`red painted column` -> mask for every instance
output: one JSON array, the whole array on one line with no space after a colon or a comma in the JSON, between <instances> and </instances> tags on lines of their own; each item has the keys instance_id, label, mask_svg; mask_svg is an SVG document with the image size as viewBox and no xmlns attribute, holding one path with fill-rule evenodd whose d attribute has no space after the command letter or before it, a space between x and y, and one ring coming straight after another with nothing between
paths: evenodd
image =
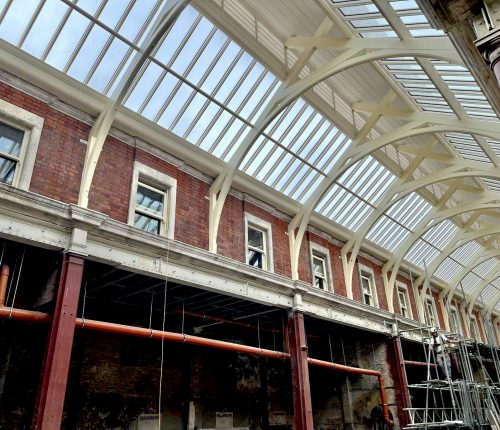
<instances>
[{"instance_id":1,"label":"red painted column","mask_svg":"<svg viewBox=\"0 0 500 430\"><path fill-rule=\"evenodd\" d=\"M402 410L405 408L411 408L411 402L408 387L408 382L405 367L400 338L395 336L392 340L393 348L395 376L394 379L396 383L396 400L398 404L398 411L399 427L405 427L408 423L408 412Z\"/></svg>"},{"instance_id":2,"label":"red painted column","mask_svg":"<svg viewBox=\"0 0 500 430\"><path fill-rule=\"evenodd\" d=\"M38 401L35 430L55 430L60 429L73 341L76 316L80 292L84 262L84 257L66 253L63 258L56 303L48 340Z\"/></svg>"},{"instance_id":3,"label":"red painted column","mask_svg":"<svg viewBox=\"0 0 500 430\"><path fill-rule=\"evenodd\" d=\"M307 347L303 312L290 310L288 316L288 329L289 349L291 360L291 367L293 390L295 425L295 430L313 430L313 424L312 405L310 389L309 372L307 357Z\"/></svg>"}]
</instances>

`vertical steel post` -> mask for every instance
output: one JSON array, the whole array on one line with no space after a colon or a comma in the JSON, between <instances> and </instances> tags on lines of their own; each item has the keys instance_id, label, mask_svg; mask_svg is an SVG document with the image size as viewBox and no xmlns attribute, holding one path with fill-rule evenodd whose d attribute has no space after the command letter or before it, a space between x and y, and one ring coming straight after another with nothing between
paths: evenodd
<instances>
[{"instance_id":1,"label":"vertical steel post","mask_svg":"<svg viewBox=\"0 0 500 430\"><path fill-rule=\"evenodd\" d=\"M408 384L401 343L399 336L394 336L392 340L395 372L395 381L397 381L396 392L396 399L398 403L398 413L399 423L401 428L406 426L409 424L408 413L402 410L405 408L411 408L411 402L409 393Z\"/></svg>"},{"instance_id":2,"label":"vertical steel post","mask_svg":"<svg viewBox=\"0 0 500 430\"><path fill-rule=\"evenodd\" d=\"M75 328L76 315L80 293L84 262L84 258L67 252L63 258L54 313L49 334L43 369L41 384L39 390L35 430L55 430L60 428L62 416L69 368Z\"/></svg>"},{"instance_id":3,"label":"vertical steel post","mask_svg":"<svg viewBox=\"0 0 500 430\"><path fill-rule=\"evenodd\" d=\"M306 338L304 323L304 316L302 312L290 310L288 314L288 334L291 362L291 367L293 390L295 425L296 430L313 430L313 424L312 405L310 387Z\"/></svg>"}]
</instances>

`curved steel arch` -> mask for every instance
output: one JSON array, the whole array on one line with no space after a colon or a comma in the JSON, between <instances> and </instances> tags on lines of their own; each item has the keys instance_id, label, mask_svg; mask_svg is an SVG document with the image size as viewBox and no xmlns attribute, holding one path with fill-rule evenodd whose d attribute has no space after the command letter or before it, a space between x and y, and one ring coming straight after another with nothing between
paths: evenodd
<instances>
[{"instance_id":1,"label":"curved steel arch","mask_svg":"<svg viewBox=\"0 0 500 430\"><path fill-rule=\"evenodd\" d=\"M78 204L83 207L87 207L90 189L96 166L106 138L113 122L116 116L117 110L122 102L138 72L164 34L175 22L177 18L190 1L188 0L169 0L163 8L155 22L146 36L143 43L135 55L127 69L117 85L105 107L103 109L96 120L89 133L86 152L79 193Z\"/></svg>"},{"instance_id":2,"label":"curved steel arch","mask_svg":"<svg viewBox=\"0 0 500 430\"><path fill-rule=\"evenodd\" d=\"M356 66L366 63L388 58L407 56L440 59L454 64L457 60L450 57L447 50L440 51L436 50L431 52L427 49L379 49L372 52L365 53L366 49L360 48L353 48L341 54L296 83L290 85L285 80L264 109L251 130L236 150L228 162L225 168L218 176L211 186L209 193L209 248L210 252L216 252L217 236L221 213L232 182L237 169L252 146L268 125L291 103L313 87L336 74Z\"/></svg>"},{"instance_id":3,"label":"curved steel arch","mask_svg":"<svg viewBox=\"0 0 500 430\"><path fill-rule=\"evenodd\" d=\"M482 291L491 283L495 280L500 278L500 261L493 268L489 270L484 279L478 286L473 289L474 290L469 294L470 298L468 306L468 312L471 313Z\"/></svg>"},{"instance_id":4,"label":"curved steel arch","mask_svg":"<svg viewBox=\"0 0 500 430\"><path fill-rule=\"evenodd\" d=\"M395 284L401 263L408 252L419 238L423 236L425 233L445 220L451 218L460 214L485 209L500 208L500 202L492 203L488 202L500 199L498 195L494 197L488 197L472 202L463 202L455 207L442 210L436 209L428 213L417 225L414 232L409 236L405 240L394 252L394 257L385 264L382 269L382 273L384 281L384 285L389 306L389 309L392 313L392 302ZM389 270L392 274L388 277Z\"/></svg>"},{"instance_id":5,"label":"curved steel arch","mask_svg":"<svg viewBox=\"0 0 500 430\"><path fill-rule=\"evenodd\" d=\"M467 232L468 233L457 232L456 239L449 242L445 249L441 252L437 258L433 260L428 268L428 274L430 280L433 277L435 272L448 256L455 251L469 242L476 240L482 237L498 234L500 234L500 226L494 226L479 230ZM473 269L470 269L471 264L470 262L458 273L460 274L464 273L458 281L455 281L455 277L450 283L450 289L444 292L450 300L455 293L456 289L458 285L466 274L470 272ZM416 283L418 285L423 281L424 277L423 274L417 278ZM485 253L478 253L478 258L484 255L489 255L489 250ZM494 249L493 251L500 251L500 250Z\"/></svg>"}]
</instances>

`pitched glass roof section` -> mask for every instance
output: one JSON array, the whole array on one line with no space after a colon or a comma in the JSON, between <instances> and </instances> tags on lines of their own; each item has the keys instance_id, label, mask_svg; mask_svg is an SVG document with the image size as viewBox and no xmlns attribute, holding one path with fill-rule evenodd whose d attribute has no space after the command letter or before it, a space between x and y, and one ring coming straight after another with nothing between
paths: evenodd
<instances>
[{"instance_id":1,"label":"pitched glass roof section","mask_svg":"<svg viewBox=\"0 0 500 430\"><path fill-rule=\"evenodd\" d=\"M137 76L124 103L127 108L162 126L188 142L227 162L252 128L256 120L281 83L275 74L224 33L193 7L188 6L159 44ZM109 95L135 53L154 19L167 0L0 0L0 37L92 88ZM271 123L246 155L240 170L299 203L306 201L352 142L334 123L304 99L298 99ZM498 120L470 73L463 67L439 61L402 57L380 62L385 74L397 83L419 110L480 119ZM316 211L354 232L374 210L396 176L373 157L366 157L341 176L323 198ZM413 37L431 36L443 37L443 33L432 29L414 0L389 1L400 25L391 24L390 14L385 17L375 4L369 1L331 0L332 5L356 37L398 37L403 29ZM418 221L430 211L431 205L415 192L394 204L377 222L368 234L367 239L391 251L396 251L406 238L415 231ZM407 259L421 267L435 258L454 235L457 227L447 220L420 238L407 255ZM491 162L475 136L448 132L444 137L461 157L477 161ZM475 244L461 248L443 262L437 273L444 280L451 279L471 257ZM335 98L334 88L322 82L313 89L323 100L352 114L354 124L359 117L343 97ZM258 30L267 36L270 49L278 59L287 62L282 41L261 25ZM249 31L258 27L250 14L240 16L243 27ZM491 139L483 140L500 156L500 143ZM500 190L499 181L484 179L484 183L492 190ZM301 77L308 75L314 68L311 61L301 73ZM439 188L428 187L439 199ZM380 130L373 129L369 137L380 135ZM288 58L291 65L296 59L291 51ZM392 147L383 149L387 154L395 152Z\"/></svg>"}]
</instances>

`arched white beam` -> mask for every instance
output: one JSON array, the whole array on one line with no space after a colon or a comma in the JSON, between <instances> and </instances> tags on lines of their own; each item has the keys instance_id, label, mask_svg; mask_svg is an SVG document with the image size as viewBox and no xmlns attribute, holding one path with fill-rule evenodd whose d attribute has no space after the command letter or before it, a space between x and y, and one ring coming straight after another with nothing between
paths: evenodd
<instances>
[{"instance_id":1,"label":"arched white beam","mask_svg":"<svg viewBox=\"0 0 500 430\"><path fill-rule=\"evenodd\" d=\"M377 49L372 52L366 52L366 47L351 49L343 53L294 84L289 84L286 80L279 88L263 110L252 129L238 147L224 168L211 186L209 192L209 251L216 252L217 246L217 236L222 210L236 171L250 149L255 142L269 124L288 106L299 97L319 83L341 72L360 65L383 59L406 56L439 59L453 63L455 59L450 57L447 50L437 50L431 51L421 48L397 49ZM297 273L292 270L292 274L297 280Z\"/></svg>"},{"instance_id":2,"label":"arched white beam","mask_svg":"<svg viewBox=\"0 0 500 430\"><path fill-rule=\"evenodd\" d=\"M460 214L479 210L488 209L500 208L499 195L491 196L496 193L487 192L488 196L471 202L462 202L455 207L443 209L434 208L418 223L411 235L407 237L403 243L395 250L392 258L383 266L382 271L387 299L389 304L389 310L393 313L392 302L396 279L402 262L408 251L412 248L416 241L428 231L433 228L446 219L452 218ZM391 272L390 276L387 275Z\"/></svg>"},{"instance_id":3,"label":"arched white beam","mask_svg":"<svg viewBox=\"0 0 500 430\"><path fill-rule=\"evenodd\" d=\"M468 305L468 311L470 315L482 291L492 282L500 277L500 261L493 268L489 270L484 279L478 286L476 286L470 294L470 299Z\"/></svg>"},{"instance_id":4,"label":"arched white beam","mask_svg":"<svg viewBox=\"0 0 500 430\"><path fill-rule=\"evenodd\" d=\"M491 318L491 316L497 305L500 300L500 289L494 296L490 302L486 304L485 303L486 311L486 316L489 318Z\"/></svg>"},{"instance_id":5,"label":"arched white beam","mask_svg":"<svg viewBox=\"0 0 500 430\"><path fill-rule=\"evenodd\" d=\"M485 164L464 160L460 164L439 171L410 182L402 183L398 182L385 193L377 208L367 219L367 220L358 231L359 235L353 242L348 241L342 249L342 256L344 263L344 274L346 278L346 284L352 284L352 277L355 263L362 244L362 240L380 217L386 212L396 203L405 197L423 187L436 183L445 181L449 179L467 177L487 177L500 178L500 170L491 166L487 166L485 170L482 169ZM463 170L469 168L472 170Z\"/></svg>"},{"instance_id":6,"label":"arched white beam","mask_svg":"<svg viewBox=\"0 0 500 430\"><path fill-rule=\"evenodd\" d=\"M139 49L135 54L130 64L117 85L106 105L99 115L91 129L88 139L79 195L78 204L83 207L87 207L90 189L96 166L106 138L116 115L117 110L122 102L138 72L160 40L173 24L179 15L189 2L189 0L169 0L164 6L145 38L143 43Z\"/></svg>"},{"instance_id":7,"label":"arched white beam","mask_svg":"<svg viewBox=\"0 0 500 430\"><path fill-rule=\"evenodd\" d=\"M476 255L468 262L466 266L461 269L452 279L449 283L449 288L441 293L444 296L446 296L448 301L452 299L458 289L460 284L464 278L468 273L472 271L478 266L488 260L492 258L500 256L500 249L491 249L487 251Z\"/></svg>"}]
</instances>

